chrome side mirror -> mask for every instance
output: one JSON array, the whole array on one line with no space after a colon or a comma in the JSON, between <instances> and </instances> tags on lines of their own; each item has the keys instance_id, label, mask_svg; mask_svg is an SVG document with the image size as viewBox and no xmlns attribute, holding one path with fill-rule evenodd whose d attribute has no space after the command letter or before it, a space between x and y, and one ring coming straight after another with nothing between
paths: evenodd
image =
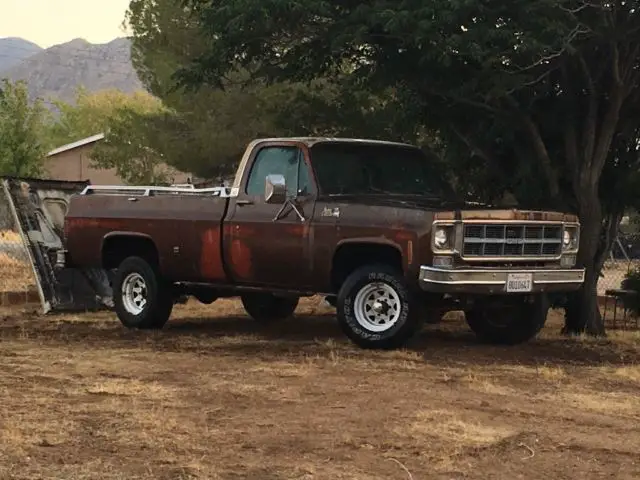
<instances>
[{"instance_id":1,"label":"chrome side mirror","mask_svg":"<svg viewBox=\"0 0 640 480\"><path fill-rule=\"evenodd\" d=\"M284 176L280 174L271 174L266 176L265 183L265 190L264 194L265 202L269 204L281 204L285 202L287 198L286 180Z\"/></svg>"}]
</instances>

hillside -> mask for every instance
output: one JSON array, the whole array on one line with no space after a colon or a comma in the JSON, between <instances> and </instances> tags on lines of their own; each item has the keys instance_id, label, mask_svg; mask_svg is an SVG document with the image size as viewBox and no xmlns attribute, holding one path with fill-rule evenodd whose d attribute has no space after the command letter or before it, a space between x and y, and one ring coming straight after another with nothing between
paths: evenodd
<instances>
[{"instance_id":1,"label":"hillside","mask_svg":"<svg viewBox=\"0 0 640 480\"><path fill-rule=\"evenodd\" d=\"M14 81L25 80L28 84L31 97L38 97L47 99L58 98L67 101L73 101L77 87L83 86L90 92L106 89L118 89L128 93L142 88L131 62L130 53L130 41L125 38L118 38L106 44L92 44L82 39L76 39L64 44L54 46L34 54L7 69L0 69L0 78L6 77Z\"/></svg>"},{"instance_id":2,"label":"hillside","mask_svg":"<svg viewBox=\"0 0 640 480\"><path fill-rule=\"evenodd\" d=\"M18 64L23 60L44 50L39 46L22 38L8 37L6 38L0 38L0 72L8 69Z\"/></svg>"}]
</instances>

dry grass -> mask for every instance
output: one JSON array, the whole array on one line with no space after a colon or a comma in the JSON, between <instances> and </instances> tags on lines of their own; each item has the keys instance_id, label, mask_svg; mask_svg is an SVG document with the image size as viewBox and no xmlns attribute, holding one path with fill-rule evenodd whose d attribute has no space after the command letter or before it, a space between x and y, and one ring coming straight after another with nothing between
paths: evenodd
<instances>
[{"instance_id":1,"label":"dry grass","mask_svg":"<svg viewBox=\"0 0 640 480\"><path fill-rule=\"evenodd\" d=\"M0 291L5 292L25 291L35 287L35 282L33 272L30 264L16 259L3 252L0 252Z\"/></svg>"},{"instance_id":2,"label":"dry grass","mask_svg":"<svg viewBox=\"0 0 640 480\"><path fill-rule=\"evenodd\" d=\"M18 232L11 230L0 230L0 243L8 243L21 244L22 242L21 236Z\"/></svg>"},{"instance_id":3,"label":"dry grass","mask_svg":"<svg viewBox=\"0 0 640 480\"><path fill-rule=\"evenodd\" d=\"M316 299L302 301L296 318L265 328L244 317L237 301L220 301L208 308L192 303L176 308L175 317L162 332L140 332L123 330L111 314L36 317L27 312L3 311L0 319L0 478L5 479L312 479L601 478L640 479L640 433L636 425L640 424L640 337L620 333L606 341L558 338L559 318L553 317L543 335L532 343L512 349L479 345L455 315L439 326L429 326L405 351L379 352L359 350L345 340L329 311Z\"/></svg>"},{"instance_id":4,"label":"dry grass","mask_svg":"<svg viewBox=\"0 0 640 480\"><path fill-rule=\"evenodd\" d=\"M33 271L31 265L26 261L18 259L4 251L0 250L0 292L21 292L33 289L35 286L35 281ZM8 247L11 252L16 253L24 250L19 233L11 230L0 230L0 246Z\"/></svg>"}]
</instances>

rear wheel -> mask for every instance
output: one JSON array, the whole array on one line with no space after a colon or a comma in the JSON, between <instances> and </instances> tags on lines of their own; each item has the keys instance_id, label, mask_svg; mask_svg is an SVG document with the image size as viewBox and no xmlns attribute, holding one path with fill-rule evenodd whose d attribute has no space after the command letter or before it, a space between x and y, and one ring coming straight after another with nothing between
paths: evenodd
<instances>
[{"instance_id":1,"label":"rear wheel","mask_svg":"<svg viewBox=\"0 0 640 480\"><path fill-rule=\"evenodd\" d=\"M261 323L269 323L288 318L294 313L299 301L299 297L280 297L267 292L248 292L241 295L241 301L246 312L255 320Z\"/></svg>"},{"instance_id":2,"label":"rear wheel","mask_svg":"<svg viewBox=\"0 0 640 480\"><path fill-rule=\"evenodd\" d=\"M120 321L126 328L151 329L161 329L169 318L173 307L173 297L170 283L162 279L157 270L153 267L143 258L133 256L125 259L118 267L113 280L113 294L115 310Z\"/></svg>"},{"instance_id":3,"label":"rear wheel","mask_svg":"<svg viewBox=\"0 0 640 480\"><path fill-rule=\"evenodd\" d=\"M471 329L482 342L506 345L513 345L523 343L530 340L536 336L544 326L549 308L549 301L547 295L540 295L528 300L523 299L512 301L503 305L491 306L479 304L465 312L466 321Z\"/></svg>"},{"instance_id":4,"label":"rear wheel","mask_svg":"<svg viewBox=\"0 0 640 480\"><path fill-rule=\"evenodd\" d=\"M368 265L357 269L349 275L341 287L337 299L337 311L339 323L343 331L354 343L363 348L391 349L400 347L419 330L422 325L419 306L414 301L402 274L388 265Z\"/></svg>"}]
</instances>

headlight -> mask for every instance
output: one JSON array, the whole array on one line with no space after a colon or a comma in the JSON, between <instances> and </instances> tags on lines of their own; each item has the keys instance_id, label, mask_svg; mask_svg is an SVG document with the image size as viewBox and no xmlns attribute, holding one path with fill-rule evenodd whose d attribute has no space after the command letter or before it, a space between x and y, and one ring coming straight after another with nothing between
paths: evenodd
<instances>
[{"instance_id":1,"label":"headlight","mask_svg":"<svg viewBox=\"0 0 640 480\"><path fill-rule=\"evenodd\" d=\"M436 247L441 249L447 246L449 239L447 230L444 228L437 228L434 235L434 243Z\"/></svg>"},{"instance_id":2,"label":"headlight","mask_svg":"<svg viewBox=\"0 0 640 480\"><path fill-rule=\"evenodd\" d=\"M565 227L563 234L563 250L574 250L578 248L578 227Z\"/></svg>"}]
</instances>

